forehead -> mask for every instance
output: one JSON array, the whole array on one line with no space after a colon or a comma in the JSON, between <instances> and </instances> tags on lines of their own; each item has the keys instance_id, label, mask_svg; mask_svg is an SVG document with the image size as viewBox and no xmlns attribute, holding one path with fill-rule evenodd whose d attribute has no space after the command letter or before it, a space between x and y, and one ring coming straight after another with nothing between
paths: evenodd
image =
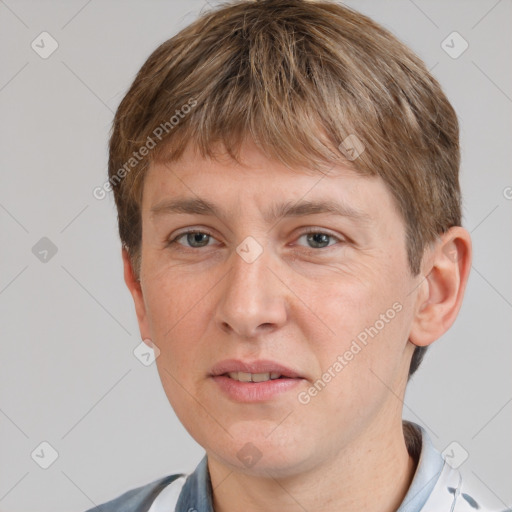
<instances>
[{"instance_id":1,"label":"forehead","mask_svg":"<svg viewBox=\"0 0 512 512\"><path fill-rule=\"evenodd\" d=\"M143 214L153 216L163 213L195 213L219 216L223 208L233 213L258 209L268 223L285 214L294 215L305 215L319 213L339 214L362 222L369 221L373 216L377 217L383 208L395 210L393 200L382 179L377 176L364 176L347 165L334 165L321 171L305 168L293 169L278 161L267 157L253 144L245 144L240 153L239 163L223 152L213 158L201 156L193 146L188 146L181 158L173 162L152 164L147 172L144 185L143 202Z\"/></svg>"}]
</instances>

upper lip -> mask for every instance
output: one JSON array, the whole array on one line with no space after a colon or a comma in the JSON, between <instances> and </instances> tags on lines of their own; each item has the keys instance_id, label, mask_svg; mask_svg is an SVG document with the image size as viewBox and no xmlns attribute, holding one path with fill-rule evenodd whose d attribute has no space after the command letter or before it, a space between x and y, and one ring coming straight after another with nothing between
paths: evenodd
<instances>
[{"instance_id":1,"label":"upper lip","mask_svg":"<svg viewBox=\"0 0 512 512\"><path fill-rule=\"evenodd\" d=\"M295 378L301 378L300 374L293 370L277 362L269 360L243 361L234 359L228 359L215 364L212 368L211 371L212 376L218 376L232 372L244 372L253 374L262 373L280 373L282 377Z\"/></svg>"}]
</instances>

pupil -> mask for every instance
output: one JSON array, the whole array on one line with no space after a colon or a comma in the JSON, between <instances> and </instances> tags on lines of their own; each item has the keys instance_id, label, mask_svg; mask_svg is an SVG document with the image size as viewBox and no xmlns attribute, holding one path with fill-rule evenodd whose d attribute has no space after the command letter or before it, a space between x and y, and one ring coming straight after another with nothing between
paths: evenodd
<instances>
[{"instance_id":1,"label":"pupil","mask_svg":"<svg viewBox=\"0 0 512 512\"><path fill-rule=\"evenodd\" d=\"M188 236L188 240L189 244L193 246L196 244L201 245L206 245L208 242L207 237L210 236L204 233L189 233ZM201 243L204 242L206 243Z\"/></svg>"},{"instance_id":2,"label":"pupil","mask_svg":"<svg viewBox=\"0 0 512 512\"><path fill-rule=\"evenodd\" d=\"M312 241L315 246L322 245L320 246L325 247L329 242L329 235L322 233L314 233L309 235L309 240Z\"/></svg>"}]
</instances>

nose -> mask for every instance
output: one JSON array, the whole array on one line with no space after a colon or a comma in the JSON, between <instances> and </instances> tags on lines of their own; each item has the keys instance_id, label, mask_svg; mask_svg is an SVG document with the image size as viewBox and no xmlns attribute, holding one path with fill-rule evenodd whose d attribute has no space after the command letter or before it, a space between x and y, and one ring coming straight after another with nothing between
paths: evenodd
<instances>
[{"instance_id":1,"label":"nose","mask_svg":"<svg viewBox=\"0 0 512 512\"><path fill-rule=\"evenodd\" d=\"M260 335L274 331L285 324L287 317L287 289L276 275L276 270L270 269L271 261L269 252L265 250L255 261L249 262L243 259L238 253L234 252L229 259L230 268L226 276L216 312L216 322L220 329L229 334L234 334L246 339L254 338Z\"/></svg>"}]
</instances>

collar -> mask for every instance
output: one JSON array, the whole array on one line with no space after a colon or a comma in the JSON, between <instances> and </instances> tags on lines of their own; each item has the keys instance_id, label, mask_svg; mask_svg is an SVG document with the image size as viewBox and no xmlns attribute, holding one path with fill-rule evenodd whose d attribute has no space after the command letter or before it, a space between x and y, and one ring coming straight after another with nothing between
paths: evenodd
<instances>
[{"instance_id":1,"label":"collar","mask_svg":"<svg viewBox=\"0 0 512 512\"><path fill-rule=\"evenodd\" d=\"M205 455L192 474L190 474L185 483L180 494L176 507L175 512L189 512L193 510L196 512L214 512L212 496L213 496L210 477L207 464L207 455Z\"/></svg>"},{"instance_id":2,"label":"collar","mask_svg":"<svg viewBox=\"0 0 512 512\"><path fill-rule=\"evenodd\" d=\"M418 461L417 467L410 486L397 512L416 512L421 510L427 501L433 490L439 478L444 466L444 461L441 455L434 447L428 434L424 428L414 423L404 420L403 424L404 436L409 454Z\"/></svg>"}]
</instances>

